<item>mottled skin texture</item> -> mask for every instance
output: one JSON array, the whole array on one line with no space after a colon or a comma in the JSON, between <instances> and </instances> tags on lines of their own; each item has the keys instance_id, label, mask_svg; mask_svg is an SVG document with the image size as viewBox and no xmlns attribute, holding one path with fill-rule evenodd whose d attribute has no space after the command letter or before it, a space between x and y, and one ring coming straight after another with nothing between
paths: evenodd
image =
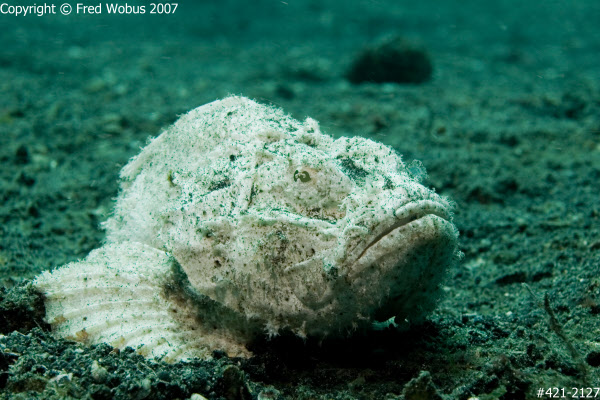
<instances>
[{"instance_id":1,"label":"mottled skin texture","mask_svg":"<svg viewBox=\"0 0 600 400\"><path fill-rule=\"evenodd\" d=\"M117 346L140 346L140 353L169 360L208 355L210 350L223 349L233 355L248 355L244 343L262 332L273 335L285 329L302 336L345 335L392 317L417 321L435 306L444 272L457 260L456 230L451 221L451 203L415 181L393 149L361 137L333 139L321 133L317 122L309 118L303 124L285 115L281 110L264 106L242 97L230 97L192 110L150 143L121 172L121 191L112 217L106 223L107 243L84 260L41 275L34 284L46 294L47 317L59 334L93 343L107 341Z\"/></svg>"}]
</instances>

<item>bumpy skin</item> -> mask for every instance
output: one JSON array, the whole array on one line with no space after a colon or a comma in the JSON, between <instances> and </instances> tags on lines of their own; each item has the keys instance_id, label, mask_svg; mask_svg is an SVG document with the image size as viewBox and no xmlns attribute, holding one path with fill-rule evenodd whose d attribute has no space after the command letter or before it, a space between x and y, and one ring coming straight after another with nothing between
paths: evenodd
<instances>
[{"instance_id":1,"label":"bumpy skin","mask_svg":"<svg viewBox=\"0 0 600 400\"><path fill-rule=\"evenodd\" d=\"M340 138L336 140L321 133L317 122L309 118L303 124L285 115L281 110L261 105L242 97L230 97L192 110L150 143L121 172L121 191L112 217L106 222L107 243L84 260L41 275L34 283L47 295L47 317L59 334L93 343L107 341L117 346L138 345L142 354L169 359L207 356L210 350L223 349L234 355L249 355L243 344L262 331L275 335L284 328L302 336L346 335L352 330L394 317L417 321L433 308L438 297L439 284L449 266L457 259L457 232L451 221L450 202L416 182L393 149L364 138Z\"/></svg>"}]
</instances>

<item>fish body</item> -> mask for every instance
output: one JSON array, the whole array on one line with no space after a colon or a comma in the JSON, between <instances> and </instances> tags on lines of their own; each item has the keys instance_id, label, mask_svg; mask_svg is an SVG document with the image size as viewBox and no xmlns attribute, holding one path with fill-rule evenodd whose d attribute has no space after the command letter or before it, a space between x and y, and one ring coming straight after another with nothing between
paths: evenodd
<instances>
[{"instance_id":1,"label":"fish body","mask_svg":"<svg viewBox=\"0 0 600 400\"><path fill-rule=\"evenodd\" d=\"M46 297L46 317L57 334L88 343L107 342L117 347L134 346L140 354L169 361L197 357L208 358L213 350L223 350L232 356L250 356L244 345L260 334L276 335L285 330L301 336L342 336L394 317L417 322L435 307L444 273L458 260L457 231L452 222L452 202L419 183L392 148L361 137L334 139L322 133L316 120L297 121L279 110L242 97L232 96L191 110L151 142L121 170L121 189L112 215L105 223L107 242L84 259L40 275L33 283Z\"/></svg>"}]
</instances>

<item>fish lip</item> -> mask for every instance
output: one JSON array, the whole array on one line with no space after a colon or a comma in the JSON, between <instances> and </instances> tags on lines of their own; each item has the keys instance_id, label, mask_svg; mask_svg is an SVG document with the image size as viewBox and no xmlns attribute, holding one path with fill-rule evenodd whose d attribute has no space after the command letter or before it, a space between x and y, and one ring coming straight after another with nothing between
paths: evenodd
<instances>
[{"instance_id":1,"label":"fish lip","mask_svg":"<svg viewBox=\"0 0 600 400\"><path fill-rule=\"evenodd\" d=\"M448 205L438 201L431 200L425 199L427 200L420 200L407 203L395 210L394 215L400 221L406 220L405 224L428 215L435 215L445 220L450 222L452 218L452 214L448 209Z\"/></svg>"},{"instance_id":2,"label":"fish lip","mask_svg":"<svg viewBox=\"0 0 600 400\"><path fill-rule=\"evenodd\" d=\"M354 262L357 262L365 255L368 250L388 235L399 228L406 226L413 222L431 215L437 216L451 223L452 215L447 206L439 202L431 200L420 200L407 203L403 205L394 212L394 218L387 221L392 223L385 228L366 244ZM381 224L374 230L377 231L380 226L386 224Z\"/></svg>"}]
</instances>

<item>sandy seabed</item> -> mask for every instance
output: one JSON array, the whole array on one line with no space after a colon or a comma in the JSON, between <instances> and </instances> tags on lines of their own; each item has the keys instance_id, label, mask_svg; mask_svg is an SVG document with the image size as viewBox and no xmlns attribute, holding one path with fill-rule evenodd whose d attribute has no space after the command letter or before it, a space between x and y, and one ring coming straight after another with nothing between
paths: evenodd
<instances>
[{"instance_id":1,"label":"sandy seabed","mask_svg":"<svg viewBox=\"0 0 600 400\"><path fill-rule=\"evenodd\" d=\"M572 397L574 388L600 387L600 51L600 2L433 1L418 5L405 1L337 1L261 2L208 1L201 5L180 3L176 14L0 16L0 186L0 399L188 399L195 393L210 399L518 399L551 398L545 389L562 388ZM445 296L427 322L402 332L383 331L344 340L327 340L322 343L282 337L253 344L254 358L239 361L217 353L213 360L168 365L149 361L129 350L117 352L107 345L89 347L52 337L43 319L43 302L26 284L36 274L82 257L102 243L100 224L109 214L118 189L118 170L152 137L186 111L229 94L239 94L281 107L298 119L310 116L320 121L323 131L337 137L359 135L394 146L407 162L419 159L428 170L427 184L457 202L455 217L465 258L450 273L444 285ZM351 84L346 78L349 66L362 48L386 35L398 35L426 49L433 63L433 78L423 84Z\"/></svg>"}]
</instances>

